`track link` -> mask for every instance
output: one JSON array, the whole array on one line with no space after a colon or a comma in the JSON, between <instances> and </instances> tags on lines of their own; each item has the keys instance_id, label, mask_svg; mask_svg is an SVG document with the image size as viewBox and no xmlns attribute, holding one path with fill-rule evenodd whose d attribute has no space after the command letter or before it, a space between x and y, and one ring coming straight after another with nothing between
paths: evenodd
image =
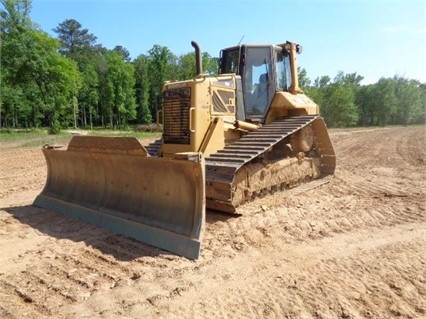
<instances>
[{"instance_id":1,"label":"track link","mask_svg":"<svg viewBox=\"0 0 426 319\"><path fill-rule=\"evenodd\" d=\"M314 133L315 141L314 147L319 160L319 169L321 176L333 174L335 169L335 157L333 148L324 122L322 118L318 116L296 116L278 119L273 122L266 124L259 129L246 135L206 158L206 193L207 207L211 209L231 213L235 213L236 207L247 200L235 199L235 190L238 184L243 183L250 183L249 176L244 180L240 177L245 174L240 174L243 168L247 168L266 152L285 139L290 137L298 131L311 124ZM268 188L275 189L281 185L268 185ZM258 189L255 193L262 194L262 189Z\"/></svg>"},{"instance_id":2,"label":"track link","mask_svg":"<svg viewBox=\"0 0 426 319\"><path fill-rule=\"evenodd\" d=\"M152 157L158 156L158 154L162 145L162 139L158 139L153 142L145 146L144 146L150 156L154 156Z\"/></svg>"}]
</instances>

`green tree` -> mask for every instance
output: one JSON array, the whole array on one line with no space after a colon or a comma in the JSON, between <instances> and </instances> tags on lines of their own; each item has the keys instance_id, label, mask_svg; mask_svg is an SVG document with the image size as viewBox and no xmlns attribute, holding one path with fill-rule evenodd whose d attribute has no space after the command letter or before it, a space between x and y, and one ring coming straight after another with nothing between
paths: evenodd
<instances>
[{"instance_id":1,"label":"green tree","mask_svg":"<svg viewBox=\"0 0 426 319\"><path fill-rule=\"evenodd\" d=\"M161 109L162 99L162 88L163 84L166 80L170 80L175 78L174 73L176 66L176 56L166 47L158 45L154 45L152 49L148 53L148 70L150 87L149 98L150 107L153 118L155 118L157 111Z\"/></svg>"},{"instance_id":2,"label":"green tree","mask_svg":"<svg viewBox=\"0 0 426 319\"><path fill-rule=\"evenodd\" d=\"M420 84L418 81L410 80L406 78L398 76L394 76L393 80L395 81L395 95L397 100L396 109L396 115L395 124L399 124L406 125L410 123L415 121L414 118L415 110L418 109L421 103L421 91L419 88Z\"/></svg>"},{"instance_id":3,"label":"green tree","mask_svg":"<svg viewBox=\"0 0 426 319\"><path fill-rule=\"evenodd\" d=\"M186 80L194 78L196 75L196 65L195 52L189 52L178 57L176 61L176 65L175 80ZM218 64L217 59L211 57L207 52L202 52L202 61L203 73L208 74L216 74L218 71Z\"/></svg>"},{"instance_id":4,"label":"green tree","mask_svg":"<svg viewBox=\"0 0 426 319\"><path fill-rule=\"evenodd\" d=\"M360 119L359 122L361 126L366 126L371 125L374 121L374 115L375 109L374 111L372 100L373 102L374 90L374 85L370 84L371 85L365 85L360 87L356 94L356 99L358 107L359 115Z\"/></svg>"},{"instance_id":5,"label":"green tree","mask_svg":"<svg viewBox=\"0 0 426 319\"><path fill-rule=\"evenodd\" d=\"M97 106L99 102L99 82L98 73L96 72L95 65L88 63L86 67L81 74L82 78L82 87L79 92L79 98L78 96L79 103L82 113L82 125L86 127L88 124L88 120L91 130L93 127L94 121L99 119L97 111Z\"/></svg>"},{"instance_id":6,"label":"green tree","mask_svg":"<svg viewBox=\"0 0 426 319\"><path fill-rule=\"evenodd\" d=\"M422 84L417 81L398 76L391 78L381 78L377 83L363 86L358 90L356 99L358 104L361 118L361 125L378 125L399 124L406 125L412 123L424 123L425 115L425 108L426 100L422 88Z\"/></svg>"},{"instance_id":7,"label":"green tree","mask_svg":"<svg viewBox=\"0 0 426 319\"><path fill-rule=\"evenodd\" d=\"M412 123L421 124L419 123L425 124L426 122L426 83L423 83L418 86L419 92L419 100L420 100L417 106L413 109L412 118Z\"/></svg>"},{"instance_id":8,"label":"green tree","mask_svg":"<svg viewBox=\"0 0 426 319\"><path fill-rule=\"evenodd\" d=\"M391 123L395 119L397 107L397 99L395 93L395 82L390 78L381 78L375 85L373 91L373 97L372 106L375 110L376 117L374 125L379 125L384 126Z\"/></svg>"},{"instance_id":9,"label":"green tree","mask_svg":"<svg viewBox=\"0 0 426 319\"><path fill-rule=\"evenodd\" d=\"M135 90L137 109L137 121L144 124L148 124L152 123L153 118L149 106L149 94L151 85L149 81L148 66L148 58L144 55L139 55L133 62L135 70Z\"/></svg>"},{"instance_id":10,"label":"green tree","mask_svg":"<svg viewBox=\"0 0 426 319\"><path fill-rule=\"evenodd\" d=\"M80 84L79 75L75 64L71 61L62 57L58 52L59 42L36 28L29 17L32 2L21 0L3 0L2 4L4 9L0 11L2 38L2 54L1 58L3 73L1 78L6 89L7 95L2 96L1 104L8 106L11 110L12 122L16 127L23 118L26 126L30 117L33 121L32 125L37 126L38 119L42 118L51 128L51 132L58 132L60 125L60 120L67 118L68 114L73 114L73 103L72 96L77 94Z\"/></svg>"},{"instance_id":11,"label":"green tree","mask_svg":"<svg viewBox=\"0 0 426 319\"><path fill-rule=\"evenodd\" d=\"M203 64L204 73L211 74L216 74L218 73L219 65L218 58L213 57L209 54L207 52L203 52L202 54L202 58Z\"/></svg>"},{"instance_id":12,"label":"green tree","mask_svg":"<svg viewBox=\"0 0 426 319\"><path fill-rule=\"evenodd\" d=\"M307 89L309 90L310 85L311 87L311 82L308 76L307 75L307 71L299 66L298 69L298 73L299 87L303 89Z\"/></svg>"},{"instance_id":13,"label":"green tree","mask_svg":"<svg viewBox=\"0 0 426 319\"><path fill-rule=\"evenodd\" d=\"M340 96L346 95L346 110L345 114L340 121L342 123L341 126L352 126L357 125L360 117L359 104L357 100L358 93L361 88L361 83L364 78L356 73L351 73L345 74L341 71L339 71L333 82L340 84L341 87L344 88L344 93Z\"/></svg>"},{"instance_id":14,"label":"green tree","mask_svg":"<svg viewBox=\"0 0 426 319\"><path fill-rule=\"evenodd\" d=\"M96 44L96 37L85 28L77 21L73 19L67 19L58 25L53 31L57 33L61 45L59 50L63 56L70 58L78 64L84 86L78 95L74 96L75 112L76 117L74 123L75 127L79 124L86 127L89 121L92 128L94 119L100 118L95 111L99 100L98 74L95 70L97 65L105 54L107 50L101 46Z\"/></svg>"},{"instance_id":15,"label":"green tree","mask_svg":"<svg viewBox=\"0 0 426 319\"><path fill-rule=\"evenodd\" d=\"M96 42L96 37L92 34L85 28L83 29L81 24L77 21L73 19L66 19L55 28L54 27L53 31L58 34L58 38L61 44L59 51L62 55L80 63L86 59L87 59L87 53L91 52Z\"/></svg>"},{"instance_id":16,"label":"green tree","mask_svg":"<svg viewBox=\"0 0 426 319\"><path fill-rule=\"evenodd\" d=\"M0 113L0 126L9 126L18 127L20 116L24 108L27 109L27 103L25 93L21 82L22 72L21 67L25 54L26 49L22 42L26 35L27 30L33 28L33 24L30 19L29 14L31 10L31 1L25 0L1 0L0 17Z\"/></svg>"},{"instance_id":17,"label":"green tree","mask_svg":"<svg viewBox=\"0 0 426 319\"><path fill-rule=\"evenodd\" d=\"M358 112L357 107L355 104L355 98L354 93L351 89L346 86L339 83L333 83L327 90L328 109L328 113L323 115L331 127L340 127L355 126L358 121Z\"/></svg>"},{"instance_id":18,"label":"green tree","mask_svg":"<svg viewBox=\"0 0 426 319\"><path fill-rule=\"evenodd\" d=\"M355 91L354 86L360 82L352 81L357 78L350 75L345 75L340 71L332 82L329 76L325 76L315 79L313 87L309 89L309 94L316 103L320 105L320 111L329 126L339 127L352 126L356 125L358 120L358 109L355 103Z\"/></svg>"},{"instance_id":19,"label":"green tree","mask_svg":"<svg viewBox=\"0 0 426 319\"><path fill-rule=\"evenodd\" d=\"M15 33L20 33L32 28L35 26L31 20L29 15L32 7L31 0L0 0L0 4L4 7L0 12L1 29L3 34L9 35Z\"/></svg>"},{"instance_id":20,"label":"green tree","mask_svg":"<svg viewBox=\"0 0 426 319\"><path fill-rule=\"evenodd\" d=\"M177 76L176 80L185 80L193 78L196 74L196 63L195 56L194 52L189 52L191 53L184 54L178 57L177 62Z\"/></svg>"},{"instance_id":21,"label":"green tree","mask_svg":"<svg viewBox=\"0 0 426 319\"><path fill-rule=\"evenodd\" d=\"M27 105L23 91L21 86L9 85L6 81L1 88L1 104L0 121L3 126L7 127L11 126L15 128L19 126L20 120L23 115L27 119L26 124L28 127L28 109L24 108ZM21 114L25 111L25 115Z\"/></svg>"},{"instance_id":22,"label":"green tree","mask_svg":"<svg viewBox=\"0 0 426 319\"><path fill-rule=\"evenodd\" d=\"M106 64L107 68L106 73L106 90L105 94L106 100L107 113L109 117L110 125L113 127L121 127L127 125L128 121L136 118L136 107L134 95L134 87L135 83L134 76L134 69L132 64L124 62L121 54L115 51L109 51L106 56Z\"/></svg>"},{"instance_id":23,"label":"green tree","mask_svg":"<svg viewBox=\"0 0 426 319\"><path fill-rule=\"evenodd\" d=\"M29 64L27 66L28 76L36 84L46 118L50 126L50 133L56 133L59 131L61 118L64 120L74 116L75 108L73 101L73 95L75 97L81 85L81 81L77 66L74 62L61 56L58 52L59 42L43 32L34 30L32 33L35 41L34 47L30 48Z\"/></svg>"},{"instance_id":24,"label":"green tree","mask_svg":"<svg viewBox=\"0 0 426 319\"><path fill-rule=\"evenodd\" d=\"M320 111L322 115L329 113L328 107L329 107L327 99L327 96L326 91L328 86L331 85L331 78L328 76L322 76L315 79L313 85L307 89L305 88L306 93L320 106Z\"/></svg>"},{"instance_id":25,"label":"green tree","mask_svg":"<svg viewBox=\"0 0 426 319\"><path fill-rule=\"evenodd\" d=\"M120 54L125 62L130 62L130 60L131 60L129 51L124 47L120 45L118 45L114 47L113 51L114 51Z\"/></svg>"}]
</instances>

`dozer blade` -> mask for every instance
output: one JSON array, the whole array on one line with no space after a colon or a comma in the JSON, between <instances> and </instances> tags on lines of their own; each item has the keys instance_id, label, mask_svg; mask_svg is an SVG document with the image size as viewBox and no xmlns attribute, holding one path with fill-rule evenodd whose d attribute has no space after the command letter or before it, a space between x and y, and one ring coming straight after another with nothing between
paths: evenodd
<instances>
[{"instance_id":1,"label":"dozer blade","mask_svg":"<svg viewBox=\"0 0 426 319\"><path fill-rule=\"evenodd\" d=\"M150 157L136 138L92 137L74 136L66 151L47 147L43 147L48 169L47 180L44 190L35 200L34 205L67 215L127 236L151 245L192 259L198 258L200 253L200 240L205 220L205 184L204 159L197 153L184 153L173 159Z\"/></svg>"}]
</instances>

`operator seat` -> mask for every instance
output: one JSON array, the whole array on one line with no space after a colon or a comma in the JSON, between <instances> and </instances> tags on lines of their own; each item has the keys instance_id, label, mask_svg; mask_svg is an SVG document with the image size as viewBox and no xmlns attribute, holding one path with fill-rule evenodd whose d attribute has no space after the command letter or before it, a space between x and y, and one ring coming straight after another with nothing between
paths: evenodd
<instances>
[{"instance_id":1,"label":"operator seat","mask_svg":"<svg viewBox=\"0 0 426 319\"><path fill-rule=\"evenodd\" d=\"M267 106L268 98L268 73L263 73L265 74L261 74L259 78L259 82L254 93L255 101L253 105L253 114L257 114L258 115L263 114Z\"/></svg>"}]
</instances>

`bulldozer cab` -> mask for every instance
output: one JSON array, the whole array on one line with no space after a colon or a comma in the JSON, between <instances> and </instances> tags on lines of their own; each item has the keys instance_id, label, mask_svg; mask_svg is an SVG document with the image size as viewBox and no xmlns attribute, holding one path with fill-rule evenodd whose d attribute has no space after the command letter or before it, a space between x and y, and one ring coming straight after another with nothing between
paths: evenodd
<instances>
[{"instance_id":1,"label":"bulldozer cab","mask_svg":"<svg viewBox=\"0 0 426 319\"><path fill-rule=\"evenodd\" d=\"M220 62L219 74L223 74L234 73L241 76L244 105L245 120L255 122L264 122L268 111L276 91L288 91L291 86L292 79L290 63L290 55L284 46L264 45L243 45L222 50Z\"/></svg>"}]
</instances>

